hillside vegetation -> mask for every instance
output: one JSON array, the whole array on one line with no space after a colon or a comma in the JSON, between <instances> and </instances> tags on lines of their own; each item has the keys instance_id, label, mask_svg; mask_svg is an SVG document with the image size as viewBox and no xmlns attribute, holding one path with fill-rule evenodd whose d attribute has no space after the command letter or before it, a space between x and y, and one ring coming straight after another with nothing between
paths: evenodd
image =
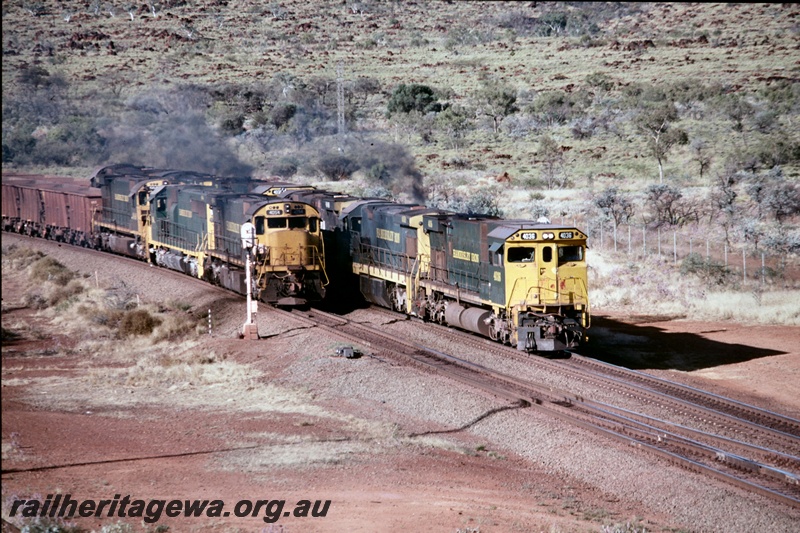
<instances>
[{"instance_id":1,"label":"hillside vegetation","mask_svg":"<svg viewBox=\"0 0 800 533\"><path fill-rule=\"evenodd\" d=\"M723 4L528 2L287 1L264 3L243 0L135 2L61 2L41 0L3 2L3 168L87 177L96 166L121 162L264 178L276 176L356 193L418 201L455 210L579 222L596 240L598 231L641 235L646 253L647 231L684 232L688 243L710 238L716 248L688 265L689 274L725 271L729 248L753 257L768 256L760 272L750 269L762 282L792 285L800 246L797 222L800 211L800 42L797 4ZM723 275L704 282L724 285L731 276Z\"/></svg>"}]
</instances>

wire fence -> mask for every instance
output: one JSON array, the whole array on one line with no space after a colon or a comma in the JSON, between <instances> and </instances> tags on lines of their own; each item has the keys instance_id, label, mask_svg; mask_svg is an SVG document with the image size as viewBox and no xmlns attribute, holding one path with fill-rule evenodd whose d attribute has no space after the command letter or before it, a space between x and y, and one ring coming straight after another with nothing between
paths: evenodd
<instances>
[{"instance_id":1,"label":"wire fence","mask_svg":"<svg viewBox=\"0 0 800 533\"><path fill-rule=\"evenodd\" d=\"M576 219L553 220L556 223L573 225L588 235L588 247L612 254L620 260L636 261L651 256L657 256L676 266L686 265L690 271L699 269L714 270L727 281L734 281L746 286L764 286L770 284L779 284L785 287L793 280L800 279L800 266L796 258L791 258L782 253L736 237L727 238L720 228L706 228L701 225L692 225L681 227L657 228L642 224L623 224L616 226L612 221L596 219Z\"/></svg>"}]
</instances>

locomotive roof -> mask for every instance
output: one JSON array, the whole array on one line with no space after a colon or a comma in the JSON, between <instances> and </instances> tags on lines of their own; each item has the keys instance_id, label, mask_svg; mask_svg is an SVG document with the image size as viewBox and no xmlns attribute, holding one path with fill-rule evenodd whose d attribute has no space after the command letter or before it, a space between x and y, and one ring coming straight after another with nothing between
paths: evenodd
<instances>
[{"instance_id":1,"label":"locomotive roof","mask_svg":"<svg viewBox=\"0 0 800 533\"><path fill-rule=\"evenodd\" d=\"M260 185L253 187L252 191L257 194L263 194L269 190L278 187L288 189L284 192L303 190L312 190L311 186L296 184L297 183L278 181L262 181L256 183L261 183Z\"/></svg>"},{"instance_id":2,"label":"locomotive roof","mask_svg":"<svg viewBox=\"0 0 800 533\"><path fill-rule=\"evenodd\" d=\"M537 230L537 231L548 230L575 229L573 225L558 225L538 223L534 221L518 220L502 220L500 225L489 232L487 237L494 238L503 240L507 239L522 229Z\"/></svg>"},{"instance_id":3,"label":"locomotive roof","mask_svg":"<svg viewBox=\"0 0 800 533\"><path fill-rule=\"evenodd\" d=\"M365 198L360 200L353 202L343 209L340 215L340 218L343 218L349 215L355 210L360 208L368 204L389 204L396 205L395 203L387 199L375 198Z\"/></svg>"}]
</instances>

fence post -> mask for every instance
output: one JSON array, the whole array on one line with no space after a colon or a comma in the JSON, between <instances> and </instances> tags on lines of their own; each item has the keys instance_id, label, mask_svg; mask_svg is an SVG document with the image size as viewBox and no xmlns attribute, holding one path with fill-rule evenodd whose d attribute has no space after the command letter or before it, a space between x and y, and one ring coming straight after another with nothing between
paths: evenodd
<instances>
[{"instance_id":1,"label":"fence post","mask_svg":"<svg viewBox=\"0 0 800 533\"><path fill-rule=\"evenodd\" d=\"M615 254L617 251L617 226L615 222L614 224L613 234L614 242L614 248Z\"/></svg>"},{"instance_id":2,"label":"fence post","mask_svg":"<svg viewBox=\"0 0 800 533\"><path fill-rule=\"evenodd\" d=\"M765 282L765 256L764 252L762 252L761 257L761 285L763 286Z\"/></svg>"},{"instance_id":3,"label":"fence post","mask_svg":"<svg viewBox=\"0 0 800 533\"><path fill-rule=\"evenodd\" d=\"M600 227L600 248L603 249L604 249L604 236L602 220L601 219L599 223Z\"/></svg>"},{"instance_id":4,"label":"fence post","mask_svg":"<svg viewBox=\"0 0 800 533\"><path fill-rule=\"evenodd\" d=\"M724 258L725 266L727 269L728 265L728 250L727 243L725 243L724 246Z\"/></svg>"},{"instance_id":5,"label":"fence post","mask_svg":"<svg viewBox=\"0 0 800 533\"><path fill-rule=\"evenodd\" d=\"M643 255L646 256L646 225L643 225Z\"/></svg>"},{"instance_id":6,"label":"fence post","mask_svg":"<svg viewBox=\"0 0 800 533\"><path fill-rule=\"evenodd\" d=\"M746 261L745 248L742 249L743 270L743 284L746 284Z\"/></svg>"},{"instance_id":7,"label":"fence post","mask_svg":"<svg viewBox=\"0 0 800 533\"><path fill-rule=\"evenodd\" d=\"M673 232L673 263L677 265L677 232L675 229Z\"/></svg>"},{"instance_id":8,"label":"fence post","mask_svg":"<svg viewBox=\"0 0 800 533\"><path fill-rule=\"evenodd\" d=\"M632 254L631 253L631 227L629 223L628 225L628 255Z\"/></svg>"},{"instance_id":9,"label":"fence post","mask_svg":"<svg viewBox=\"0 0 800 533\"><path fill-rule=\"evenodd\" d=\"M658 250L658 254L660 258L662 254L661 244L660 233L660 227L657 228Z\"/></svg>"}]
</instances>

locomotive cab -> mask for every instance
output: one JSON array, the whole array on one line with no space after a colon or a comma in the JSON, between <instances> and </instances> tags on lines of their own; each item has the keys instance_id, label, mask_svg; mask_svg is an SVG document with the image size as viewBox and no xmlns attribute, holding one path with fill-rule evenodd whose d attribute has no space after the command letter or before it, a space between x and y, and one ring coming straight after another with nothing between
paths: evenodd
<instances>
[{"instance_id":1,"label":"locomotive cab","mask_svg":"<svg viewBox=\"0 0 800 533\"><path fill-rule=\"evenodd\" d=\"M499 228L488 235L497 239L489 245L492 253L491 277L494 287L490 296L496 306L492 325L493 337L515 344L520 350L558 352L575 346L583 339L583 330L589 327L589 306L585 257L586 236L573 227L531 226L515 231L511 228Z\"/></svg>"},{"instance_id":2,"label":"locomotive cab","mask_svg":"<svg viewBox=\"0 0 800 533\"><path fill-rule=\"evenodd\" d=\"M256 234L256 253L265 266L282 266L290 270L306 268L316 269L321 266L323 256L318 217L316 211L310 205L297 203L262 205L251 214Z\"/></svg>"},{"instance_id":3,"label":"locomotive cab","mask_svg":"<svg viewBox=\"0 0 800 533\"><path fill-rule=\"evenodd\" d=\"M260 203L247 215L254 225L256 242L253 251L255 257L256 283L262 300L283 305L303 305L307 298L318 299L323 297L328 282L324 266L324 246L320 228L319 212L312 206L305 203L281 201Z\"/></svg>"}]
</instances>

